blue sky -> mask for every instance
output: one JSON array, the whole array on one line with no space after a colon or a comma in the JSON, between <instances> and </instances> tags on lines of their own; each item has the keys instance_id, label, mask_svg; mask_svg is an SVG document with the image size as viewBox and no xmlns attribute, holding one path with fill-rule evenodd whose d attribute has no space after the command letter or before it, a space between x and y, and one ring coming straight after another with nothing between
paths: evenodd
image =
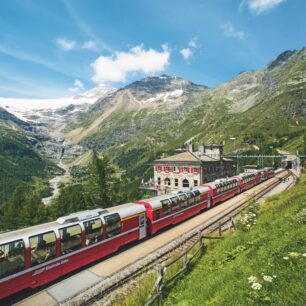
<instances>
[{"instance_id":1,"label":"blue sky","mask_svg":"<svg viewBox=\"0 0 306 306\"><path fill-rule=\"evenodd\" d=\"M181 76L194 82L211 86L227 81L243 70L260 69L280 53L288 49L300 49L306 45L306 1L302 0L136 0L17 0L0 0L0 97L29 98L50 98L70 96L94 87L100 83L109 83L116 87L121 87L144 76L165 74Z\"/></svg>"}]
</instances>

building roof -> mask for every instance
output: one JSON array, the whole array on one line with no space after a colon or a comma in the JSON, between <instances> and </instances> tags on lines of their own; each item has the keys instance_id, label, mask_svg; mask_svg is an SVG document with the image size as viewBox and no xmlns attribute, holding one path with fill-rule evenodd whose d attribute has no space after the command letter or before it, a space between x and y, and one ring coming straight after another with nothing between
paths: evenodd
<instances>
[{"instance_id":1,"label":"building roof","mask_svg":"<svg viewBox=\"0 0 306 306\"><path fill-rule=\"evenodd\" d=\"M156 160L153 162L193 162L197 163L206 162L213 162L220 161L220 158L218 157L212 157L203 153L198 155L198 154L188 151L186 151L184 152ZM233 160L223 158L225 159L222 160L227 161L231 161Z\"/></svg>"},{"instance_id":2,"label":"building roof","mask_svg":"<svg viewBox=\"0 0 306 306\"><path fill-rule=\"evenodd\" d=\"M200 162L201 160L196 155L189 151L188 151L181 153L166 157L161 159L155 160L155 162Z\"/></svg>"},{"instance_id":3,"label":"building roof","mask_svg":"<svg viewBox=\"0 0 306 306\"><path fill-rule=\"evenodd\" d=\"M214 158L204 154L203 154L199 156L202 161L207 162L219 161L221 159L219 158Z\"/></svg>"}]
</instances>

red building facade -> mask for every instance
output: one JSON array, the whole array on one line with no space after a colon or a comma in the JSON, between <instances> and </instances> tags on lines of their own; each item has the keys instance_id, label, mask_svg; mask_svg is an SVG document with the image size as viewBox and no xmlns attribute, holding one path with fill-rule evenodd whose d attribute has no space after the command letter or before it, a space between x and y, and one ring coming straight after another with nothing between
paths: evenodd
<instances>
[{"instance_id":1,"label":"red building facade","mask_svg":"<svg viewBox=\"0 0 306 306\"><path fill-rule=\"evenodd\" d=\"M223 147L218 145L208 146L203 146L200 147L198 152L187 151L154 161L154 181L155 189L161 194L180 188L191 188L204 183L212 181L218 178L226 177L235 175L235 169L234 162L231 160L223 158L222 154L223 150ZM205 153L210 153L209 155Z\"/></svg>"}]
</instances>

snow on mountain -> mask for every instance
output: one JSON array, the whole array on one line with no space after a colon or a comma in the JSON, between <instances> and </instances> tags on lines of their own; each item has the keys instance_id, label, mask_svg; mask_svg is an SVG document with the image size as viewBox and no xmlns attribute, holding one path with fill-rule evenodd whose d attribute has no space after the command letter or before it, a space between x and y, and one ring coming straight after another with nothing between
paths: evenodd
<instances>
[{"instance_id":1,"label":"snow on mountain","mask_svg":"<svg viewBox=\"0 0 306 306\"><path fill-rule=\"evenodd\" d=\"M148 99L142 100L138 102L141 104L145 104L154 102L159 101L161 101L166 102L167 100L172 98L173 99L177 98L183 95L184 92L183 89L177 89L170 92L159 93L155 96Z\"/></svg>"},{"instance_id":2,"label":"snow on mountain","mask_svg":"<svg viewBox=\"0 0 306 306\"><path fill-rule=\"evenodd\" d=\"M33 99L11 98L0 98L0 107L2 107L11 113L23 120L26 120L25 113L33 112L40 110L55 110L63 108L72 105L76 106L86 104L91 104L95 103L98 99L103 98L117 90L112 87L108 85L102 84L84 93L80 94L70 97L65 98L47 99Z\"/></svg>"}]
</instances>

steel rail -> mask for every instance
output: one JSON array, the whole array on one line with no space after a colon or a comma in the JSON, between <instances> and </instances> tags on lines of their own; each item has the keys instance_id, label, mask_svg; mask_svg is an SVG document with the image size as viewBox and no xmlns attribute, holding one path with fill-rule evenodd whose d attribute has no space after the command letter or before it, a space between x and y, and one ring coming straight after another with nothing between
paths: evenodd
<instances>
[{"instance_id":1,"label":"steel rail","mask_svg":"<svg viewBox=\"0 0 306 306\"><path fill-rule=\"evenodd\" d=\"M126 275L105 287L100 289L96 288L93 293L93 296L86 298L86 300L81 300L83 299L82 295L98 286L100 284L95 284L74 296L62 302L62 304L69 305L79 305L84 306L91 305L104 298L104 297L134 278L153 268L159 260L165 261L170 257L164 258L168 255L193 239L201 232L207 231L209 233L215 232L221 225L221 227L227 223L249 205L250 196L258 199L268 192L281 182L278 180L269 182L270 180L264 182L262 188L255 193L251 193L252 189L246 191L241 194L244 197L238 201L233 207L229 207L217 214L207 222L203 223L193 230L185 234L186 236L183 241L180 241L172 247L166 250L157 256L152 261L141 266L134 271ZM285 178L295 174L288 170L285 176L280 177ZM179 238L177 237L167 243L169 245ZM277 175L273 178L281 178L276 176L285 172L285 171L277 173ZM128 268L135 263L125 266L123 270ZM116 272L107 278L108 279L119 273ZM166 246L164 246L154 251L155 253ZM141 258L136 261L140 261L144 258ZM106 281L104 280L98 283Z\"/></svg>"}]
</instances>

